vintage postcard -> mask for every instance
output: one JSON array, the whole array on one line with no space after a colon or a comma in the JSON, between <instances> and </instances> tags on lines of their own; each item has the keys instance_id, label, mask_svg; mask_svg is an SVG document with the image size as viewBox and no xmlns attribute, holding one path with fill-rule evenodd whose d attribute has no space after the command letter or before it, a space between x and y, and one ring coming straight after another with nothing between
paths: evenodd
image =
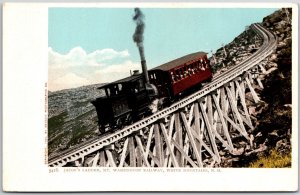
<instances>
[{"instance_id":1,"label":"vintage postcard","mask_svg":"<svg viewBox=\"0 0 300 195\"><path fill-rule=\"evenodd\" d=\"M292 191L298 190L298 45L298 5L289 3L232 3L228 4L214 3L132 3L42 4L30 3L26 4L8 3L3 5L3 187L5 191Z\"/></svg>"}]
</instances>

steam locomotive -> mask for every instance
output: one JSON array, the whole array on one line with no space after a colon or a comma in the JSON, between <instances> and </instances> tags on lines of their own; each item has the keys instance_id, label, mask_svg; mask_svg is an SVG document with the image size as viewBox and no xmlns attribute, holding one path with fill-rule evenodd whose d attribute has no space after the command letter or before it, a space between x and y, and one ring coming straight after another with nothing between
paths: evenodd
<instances>
[{"instance_id":1,"label":"steam locomotive","mask_svg":"<svg viewBox=\"0 0 300 195\"><path fill-rule=\"evenodd\" d=\"M146 61L142 59L141 63L143 72L139 74L137 70L130 76L105 85L97 88L103 92L104 96L100 97L90 102L95 106L98 118L98 123L100 132L103 133L111 129L120 128L155 112L164 106L169 105L184 94L188 93L200 87L203 82L211 81L212 77L212 73L209 61L205 52L197 52L182 57L156 67L147 71Z\"/></svg>"}]
</instances>

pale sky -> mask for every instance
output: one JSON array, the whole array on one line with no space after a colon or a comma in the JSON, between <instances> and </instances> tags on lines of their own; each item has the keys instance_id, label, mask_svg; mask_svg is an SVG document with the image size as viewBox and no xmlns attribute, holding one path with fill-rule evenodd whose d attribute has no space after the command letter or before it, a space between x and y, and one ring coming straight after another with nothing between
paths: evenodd
<instances>
[{"instance_id":1,"label":"pale sky","mask_svg":"<svg viewBox=\"0 0 300 195\"><path fill-rule=\"evenodd\" d=\"M135 30L135 23L131 20L134 13L133 8L49 8L48 36L49 74L49 90L52 91L86 85L113 81L128 76L130 71L136 69L140 69L140 60L137 47L133 41L132 36ZM187 54L199 51L203 51L208 53L212 50L214 51L223 45L230 42L245 29L245 27L255 22L261 22L264 17L274 12L278 8L238 8L240 9L218 8L166 9L146 8L140 10L145 14L145 28L144 39L145 55L149 69L169 61Z\"/></svg>"}]
</instances>

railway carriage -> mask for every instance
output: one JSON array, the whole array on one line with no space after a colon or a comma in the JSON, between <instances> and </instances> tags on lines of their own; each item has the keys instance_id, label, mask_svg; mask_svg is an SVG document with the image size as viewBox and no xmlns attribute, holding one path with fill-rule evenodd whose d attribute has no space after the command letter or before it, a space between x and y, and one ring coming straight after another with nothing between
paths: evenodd
<instances>
[{"instance_id":1,"label":"railway carriage","mask_svg":"<svg viewBox=\"0 0 300 195\"><path fill-rule=\"evenodd\" d=\"M161 65L153 69L149 70L149 75L150 83L153 83L158 89L160 97L166 97L172 99L184 92L188 91L199 85L203 82L210 81L212 78L212 74L208 59L206 53L202 52L198 52L196 53L190 54L182 57Z\"/></svg>"}]
</instances>

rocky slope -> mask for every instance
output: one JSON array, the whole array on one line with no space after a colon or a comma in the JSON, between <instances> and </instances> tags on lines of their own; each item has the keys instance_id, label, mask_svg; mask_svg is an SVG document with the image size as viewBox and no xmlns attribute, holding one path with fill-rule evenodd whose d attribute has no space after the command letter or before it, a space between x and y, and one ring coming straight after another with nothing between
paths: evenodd
<instances>
[{"instance_id":1,"label":"rocky slope","mask_svg":"<svg viewBox=\"0 0 300 195\"><path fill-rule=\"evenodd\" d=\"M262 44L262 40L253 30L248 27L247 26L244 32L243 32L238 36L231 42L229 44L225 45L217 50L210 58L211 65L214 73L214 77L224 72L230 67L238 64L255 52L260 46Z\"/></svg>"},{"instance_id":2,"label":"rocky slope","mask_svg":"<svg viewBox=\"0 0 300 195\"><path fill-rule=\"evenodd\" d=\"M266 146L267 150L262 154L258 155L269 155L271 148L282 155L291 153L292 114L292 92L291 88L292 68L292 58L291 54L292 52L291 48L292 44L292 30L291 21L292 9L282 9L263 19L263 25L276 34L278 38L278 45L276 50L272 56L271 61L274 67L272 72L266 76L263 83L265 88L261 93L261 96L264 103L261 113L257 115L258 122L255 132L261 135L260 136L256 136L254 141L258 145Z\"/></svg>"},{"instance_id":3,"label":"rocky slope","mask_svg":"<svg viewBox=\"0 0 300 195\"><path fill-rule=\"evenodd\" d=\"M254 136L254 148L250 150L248 145L245 145L244 150L240 155L235 156L228 154L224 155L220 166L225 167L244 167L254 163L257 160L261 158L272 158L274 152L280 156L290 156L291 150L291 135L292 131L291 127L292 117L292 109L291 98L292 94L291 89L291 47L292 43L291 34L291 9L281 9L264 18L262 24L275 34L278 38L278 45L276 51L271 56L268 64L266 68L269 74L261 77L264 87L263 91L257 87L256 90L260 95L262 101L257 105L249 103L250 113L256 118L254 131L252 133ZM265 163L260 163L258 167L273 167L264 161ZM283 166L291 166L291 158L287 158L289 162L285 162Z\"/></svg>"},{"instance_id":4,"label":"rocky slope","mask_svg":"<svg viewBox=\"0 0 300 195\"><path fill-rule=\"evenodd\" d=\"M100 92L96 88L102 85L100 84L96 85L93 85L70 89L63 90L49 93L48 97L48 154L51 156L65 149L70 148L97 135L98 131L96 111L90 101L95 98L101 96Z\"/></svg>"}]
</instances>

